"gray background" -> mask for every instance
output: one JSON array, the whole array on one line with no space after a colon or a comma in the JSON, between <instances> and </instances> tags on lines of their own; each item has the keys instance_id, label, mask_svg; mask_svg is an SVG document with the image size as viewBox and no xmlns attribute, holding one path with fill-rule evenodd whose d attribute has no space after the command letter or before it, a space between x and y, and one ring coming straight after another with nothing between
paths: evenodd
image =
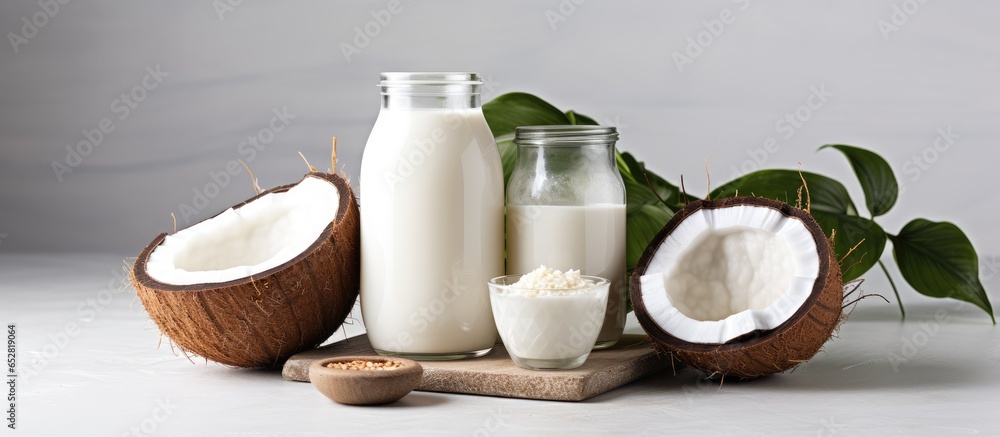
<instances>
[{"instance_id":1,"label":"gray background","mask_svg":"<svg viewBox=\"0 0 1000 437\"><path fill-rule=\"evenodd\" d=\"M914 217L954 221L968 233L982 256L1000 253L995 215L1000 106L1000 4L995 2L927 3L906 14L893 8L917 6L916 1L784 2L539 2L401 2L402 10L376 29L373 16L389 2L264 2L247 0L220 15L211 2L69 2L15 52L8 39L43 9L35 2L0 3L0 30L8 37L0 55L0 252L104 252L133 257L157 232L170 231L173 211L182 228L253 195L249 179L242 171L192 217L180 213L231 159L245 158L239 143L267 126L275 108L297 116L249 163L265 188L297 180L305 171L297 150L325 168L331 135L340 137L340 162L356 182L364 143L378 111L377 76L381 70L477 70L489 80L488 97L511 91L528 91L622 129L620 148L630 151L672 181L685 173L690 191L704 192L706 160L717 183L731 178L743 167L795 167L826 173L845 182L861 206L862 194L845 159L834 151L815 152L819 145L835 142L871 147L889 159L905 189L895 210L880 223L893 233ZM60 182L51 166L107 116L116 128ZM114 100L141 84L147 68L158 66L169 75L121 120ZM775 121L805 104L815 86L834 94L788 137ZM680 71L675 60L695 40L709 41L706 25L729 9L735 18ZM379 33L348 60L342 49L366 27ZM960 136L943 151L933 150L939 128ZM892 23L895 12L899 29L883 35L878 22ZM768 137L781 146L771 154L760 151ZM932 158L923 169L913 159Z\"/></svg>"}]
</instances>

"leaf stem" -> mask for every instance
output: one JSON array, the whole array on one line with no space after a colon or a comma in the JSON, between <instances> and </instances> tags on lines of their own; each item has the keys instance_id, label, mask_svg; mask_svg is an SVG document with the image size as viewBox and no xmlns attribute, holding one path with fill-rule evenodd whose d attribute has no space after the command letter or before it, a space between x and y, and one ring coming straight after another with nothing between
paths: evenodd
<instances>
[{"instance_id":1,"label":"leaf stem","mask_svg":"<svg viewBox=\"0 0 1000 437\"><path fill-rule=\"evenodd\" d=\"M669 206L659 194L656 190L656 189L652 184L649 177L647 172L644 172L643 175L647 184L650 189L654 194L659 201L666 206L670 207Z\"/></svg>"},{"instance_id":2,"label":"leaf stem","mask_svg":"<svg viewBox=\"0 0 1000 437\"><path fill-rule=\"evenodd\" d=\"M906 315L897 287L894 282L891 276L884 263L879 259L878 263L882 269L886 276L893 290L898 303L901 314L901 319L905 320Z\"/></svg>"}]
</instances>

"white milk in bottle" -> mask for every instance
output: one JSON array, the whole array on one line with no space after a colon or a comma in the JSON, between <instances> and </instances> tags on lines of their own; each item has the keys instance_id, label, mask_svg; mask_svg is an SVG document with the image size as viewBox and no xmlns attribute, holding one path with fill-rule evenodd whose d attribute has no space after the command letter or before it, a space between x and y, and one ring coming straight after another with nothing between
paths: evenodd
<instances>
[{"instance_id":1,"label":"white milk in bottle","mask_svg":"<svg viewBox=\"0 0 1000 437\"><path fill-rule=\"evenodd\" d=\"M503 175L499 153L480 106L481 79L472 73L383 73L380 84L383 105L364 151L360 181L361 201L361 303L363 318L372 345L379 354L420 359L455 359L485 355L493 346L498 336L490 307L487 281L504 273L504 198Z\"/></svg>"}]
</instances>

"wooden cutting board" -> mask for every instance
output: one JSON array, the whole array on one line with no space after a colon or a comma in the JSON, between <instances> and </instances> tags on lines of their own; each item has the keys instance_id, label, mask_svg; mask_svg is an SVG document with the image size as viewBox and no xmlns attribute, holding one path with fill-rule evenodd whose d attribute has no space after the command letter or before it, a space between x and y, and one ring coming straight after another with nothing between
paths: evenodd
<instances>
[{"instance_id":1,"label":"wooden cutting board","mask_svg":"<svg viewBox=\"0 0 1000 437\"><path fill-rule=\"evenodd\" d=\"M558 371L533 371L517 367L510 359L502 343L498 343L490 353L480 358L452 361L421 361L424 371L422 381L417 390L546 400L581 401L617 388L651 373L670 367L670 358L653 350L645 336L626 334L615 348L593 352L584 365L577 369ZM292 356L284 365L282 374L285 380L308 381L308 368L316 360L339 356L362 355L376 355L365 334Z\"/></svg>"}]
</instances>

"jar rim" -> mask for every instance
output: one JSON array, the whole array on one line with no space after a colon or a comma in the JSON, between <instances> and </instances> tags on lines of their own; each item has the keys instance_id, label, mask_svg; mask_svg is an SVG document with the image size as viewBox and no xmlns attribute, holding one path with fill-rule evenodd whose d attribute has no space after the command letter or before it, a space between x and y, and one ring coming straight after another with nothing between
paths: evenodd
<instances>
[{"instance_id":1,"label":"jar rim","mask_svg":"<svg viewBox=\"0 0 1000 437\"><path fill-rule=\"evenodd\" d=\"M543 126L520 126L515 129L514 143L519 146L573 146L614 144L620 137L615 126L584 125L545 125Z\"/></svg>"},{"instance_id":2,"label":"jar rim","mask_svg":"<svg viewBox=\"0 0 1000 437\"><path fill-rule=\"evenodd\" d=\"M469 72L382 72L380 75L380 83L385 82L414 83L447 83L451 84L456 83L460 83L483 84L481 77L477 73Z\"/></svg>"}]
</instances>

